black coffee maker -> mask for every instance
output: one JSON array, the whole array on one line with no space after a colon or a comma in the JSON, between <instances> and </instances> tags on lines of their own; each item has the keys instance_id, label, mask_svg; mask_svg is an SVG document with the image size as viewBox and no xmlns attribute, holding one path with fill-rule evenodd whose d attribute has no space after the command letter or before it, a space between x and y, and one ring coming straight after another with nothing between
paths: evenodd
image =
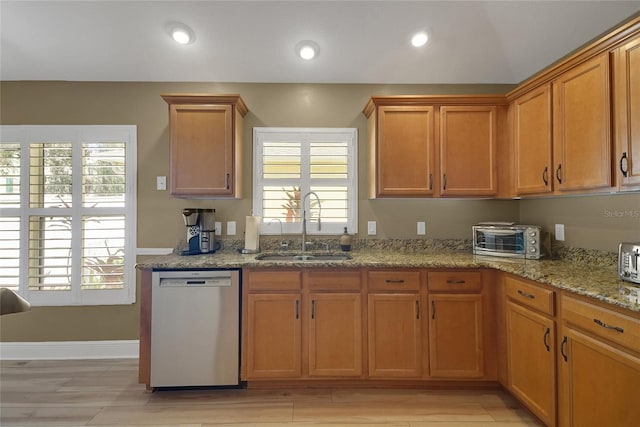
<instances>
[{"instance_id":1,"label":"black coffee maker","mask_svg":"<svg viewBox=\"0 0 640 427\"><path fill-rule=\"evenodd\" d=\"M181 255L191 255L211 253L215 252L220 247L215 237L215 209L207 209L187 208L182 211L183 220L187 230L186 237L187 245L187 249L181 252Z\"/></svg>"}]
</instances>

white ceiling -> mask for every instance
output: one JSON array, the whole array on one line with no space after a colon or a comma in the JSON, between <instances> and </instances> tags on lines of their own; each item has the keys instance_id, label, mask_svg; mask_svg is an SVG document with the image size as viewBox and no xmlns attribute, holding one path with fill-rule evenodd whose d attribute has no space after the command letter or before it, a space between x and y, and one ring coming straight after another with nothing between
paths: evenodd
<instances>
[{"instance_id":1,"label":"white ceiling","mask_svg":"<svg viewBox=\"0 0 640 427\"><path fill-rule=\"evenodd\" d=\"M0 80L243 82L366 83L518 83L593 38L640 11L640 1L280 1L20 1L0 0ZM169 38L164 26L171 21L180 21L190 26L196 33L196 41L189 45L178 45ZM314 40L320 47L319 57L305 62L294 55L294 45L304 39ZM409 45L410 34L421 29L428 29L430 41L421 49Z\"/></svg>"}]
</instances>

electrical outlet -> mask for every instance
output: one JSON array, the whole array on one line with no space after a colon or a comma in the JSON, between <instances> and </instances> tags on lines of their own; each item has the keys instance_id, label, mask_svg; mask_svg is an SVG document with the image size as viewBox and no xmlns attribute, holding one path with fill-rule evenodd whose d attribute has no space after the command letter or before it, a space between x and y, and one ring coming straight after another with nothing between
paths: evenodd
<instances>
[{"instance_id":1,"label":"electrical outlet","mask_svg":"<svg viewBox=\"0 0 640 427\"><path fill-rule=\"evenodd\" d=\"M215 230L214 232L216 236L221 236L222 233L221 228L222 230L222 226L221 222L215 222Z\"/></svg>"},{"instance_id":2,"label":"electrical outlet","mask_svg":"<svg viewBox=\"0 0 640 427\"><path fill-rule=\"evenodd\" d=\"M157 176L157 190L160 191L166 191L167 187L167 185L166 176Z\"/></svg>"},{"instance_id":3,"label":"electrical outlet","mask_svg":"<svg viewBox=\"0 0 640 427\"><path fill-rule=\"evenodd\" d=\"M426 223L423 221L418 221L417 224L417 235L425 235L426 233Z\"/></svg>"},{"instance_id":4,"label":"electrical outlet","mask_svg":"<svg viewBox=\"0 0 640 427\"><path fill-rule=\"evenodd\" d=\"M368 226L367 231L368 229L368 235L376 235L377 231L377 226L376 221L368 221Z\"/></svg>"},{"instance_id":5,"label":"electrical outlet","mask_svg":"<svg viewBox=\"0 0 640 427\"><path fill-rule=\"evenodd\" d=\"M236 222L234 221L228 221L227 224L227 235L232 236L232 235L236 235Z\"/></svg>"},{"instance_id":6,"label":"electrical outlet","mask_svg":"<svg viewBox=\"0 0 640 427\"><path fill-rule=\"evenodd\" d=\"M565 241L565 233L564 224L555 224L555 239L558 241Z\"/></svg>"}]
</instances>

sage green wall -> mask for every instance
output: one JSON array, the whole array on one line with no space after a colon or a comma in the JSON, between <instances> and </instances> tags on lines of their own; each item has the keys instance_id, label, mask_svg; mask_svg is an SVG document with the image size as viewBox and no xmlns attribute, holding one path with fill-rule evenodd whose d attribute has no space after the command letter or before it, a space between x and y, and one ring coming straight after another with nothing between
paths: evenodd
<instances>
[{"instance_id":1,"label":"sage green wall","mask_svg":"<svg viewBox=\"0 0 640 427\"><path fill-rule=\"evenodd\" d=\"M603 240L592 237L594 228L601 227L605 235L607 222L595 217L586 219L580 228L572 229L571 209L581 210L578 198L527 201L469 200L368 200L365 195L367 182L366 119L361 112L370 96L389 94L502 94L512 89L513 85L361 85L200 83L102 82L0 82L0 124L135 124L138 130L138 226L137 246L145 248L173 247L184 235L180 212L183 207L214 207L219 221L236 220L238 227L237 236L243 236L244 218L251 210L252 161L252 127L262 126L357 127L359 135L359 228L361 236L366 230L366 221L378 221L378 238L398 238L415 237L416 221L427 221L427 238L469 238L471 225L482 220L525 220L546 225L556 220L547 207L555 203L562 204L568 240L584 247L601 248ZM240 200L186 200L170 197L168 193L155 190L156 176L169 174L168 106L158 95L168 92L240 93L249 108L244 125L244 198ZM30 312L0 317L0 341L17 341L127 340L138 338L138 303L126 306L72 307L37 307ZM612 210L626 210L635 196L603 196L594 200ZM637 229L634 221L621 223L618 228L631 234ZM605 249L614 250L613 240L608 238Z\"/></svg>"}]
</instances>

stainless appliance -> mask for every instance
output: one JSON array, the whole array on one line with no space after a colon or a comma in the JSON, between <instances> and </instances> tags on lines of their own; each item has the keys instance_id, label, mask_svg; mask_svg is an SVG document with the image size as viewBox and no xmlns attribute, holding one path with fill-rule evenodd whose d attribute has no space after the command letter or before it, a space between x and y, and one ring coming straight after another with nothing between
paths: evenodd
<instances>
[{"instance_id":1,"label":"stainless appliance","mask_svg":"<svg viewBox=\"0 0 640 427\"><path fill-rule=\"evenodd\" d=\"M239 270L161 270L152 272L152 292L150 382L151 387L197 386L234 386L239 384L240 310Z\"/></svg>"},{"instance_id":2,"label":"stainless appliance","mask_svg":"<svg viewBox=\"0 0 640 427\"><path fill-rule=\"evenodd\" d=\"M622 280L638 284L640 284L640 242L633 243L629 242L624 242L619 244L618 263L618 275Z\"/></svg>"},{"instance_id":3,"label":"stainless appliance","mask_svg":"<svg viewBox=\"0 0 640 427\"><path fill-rule=\"evenodd\" d=\"M550 252L549 234L543 232L540 226L530 225L517 225L513 223L480 223L472 227L473 235L473 253L479 255L485 255L514 258L533 259L539 259Z\"/></svg>"},{"instance_id":4,"label":"stainless appliance","mask_svg":"<svg viewBox=\"0 0 640 427\"><path fill-rule=\"evenodd\" d=\"M181 252L182 255L191 255L212 253L219 249L219 244L216 240L215 235L215 209L204 209L188 208L183 210L182 214L184 223L187 228L186 238L187 244L187 249Z\"/></svg>"}]
</instances>

